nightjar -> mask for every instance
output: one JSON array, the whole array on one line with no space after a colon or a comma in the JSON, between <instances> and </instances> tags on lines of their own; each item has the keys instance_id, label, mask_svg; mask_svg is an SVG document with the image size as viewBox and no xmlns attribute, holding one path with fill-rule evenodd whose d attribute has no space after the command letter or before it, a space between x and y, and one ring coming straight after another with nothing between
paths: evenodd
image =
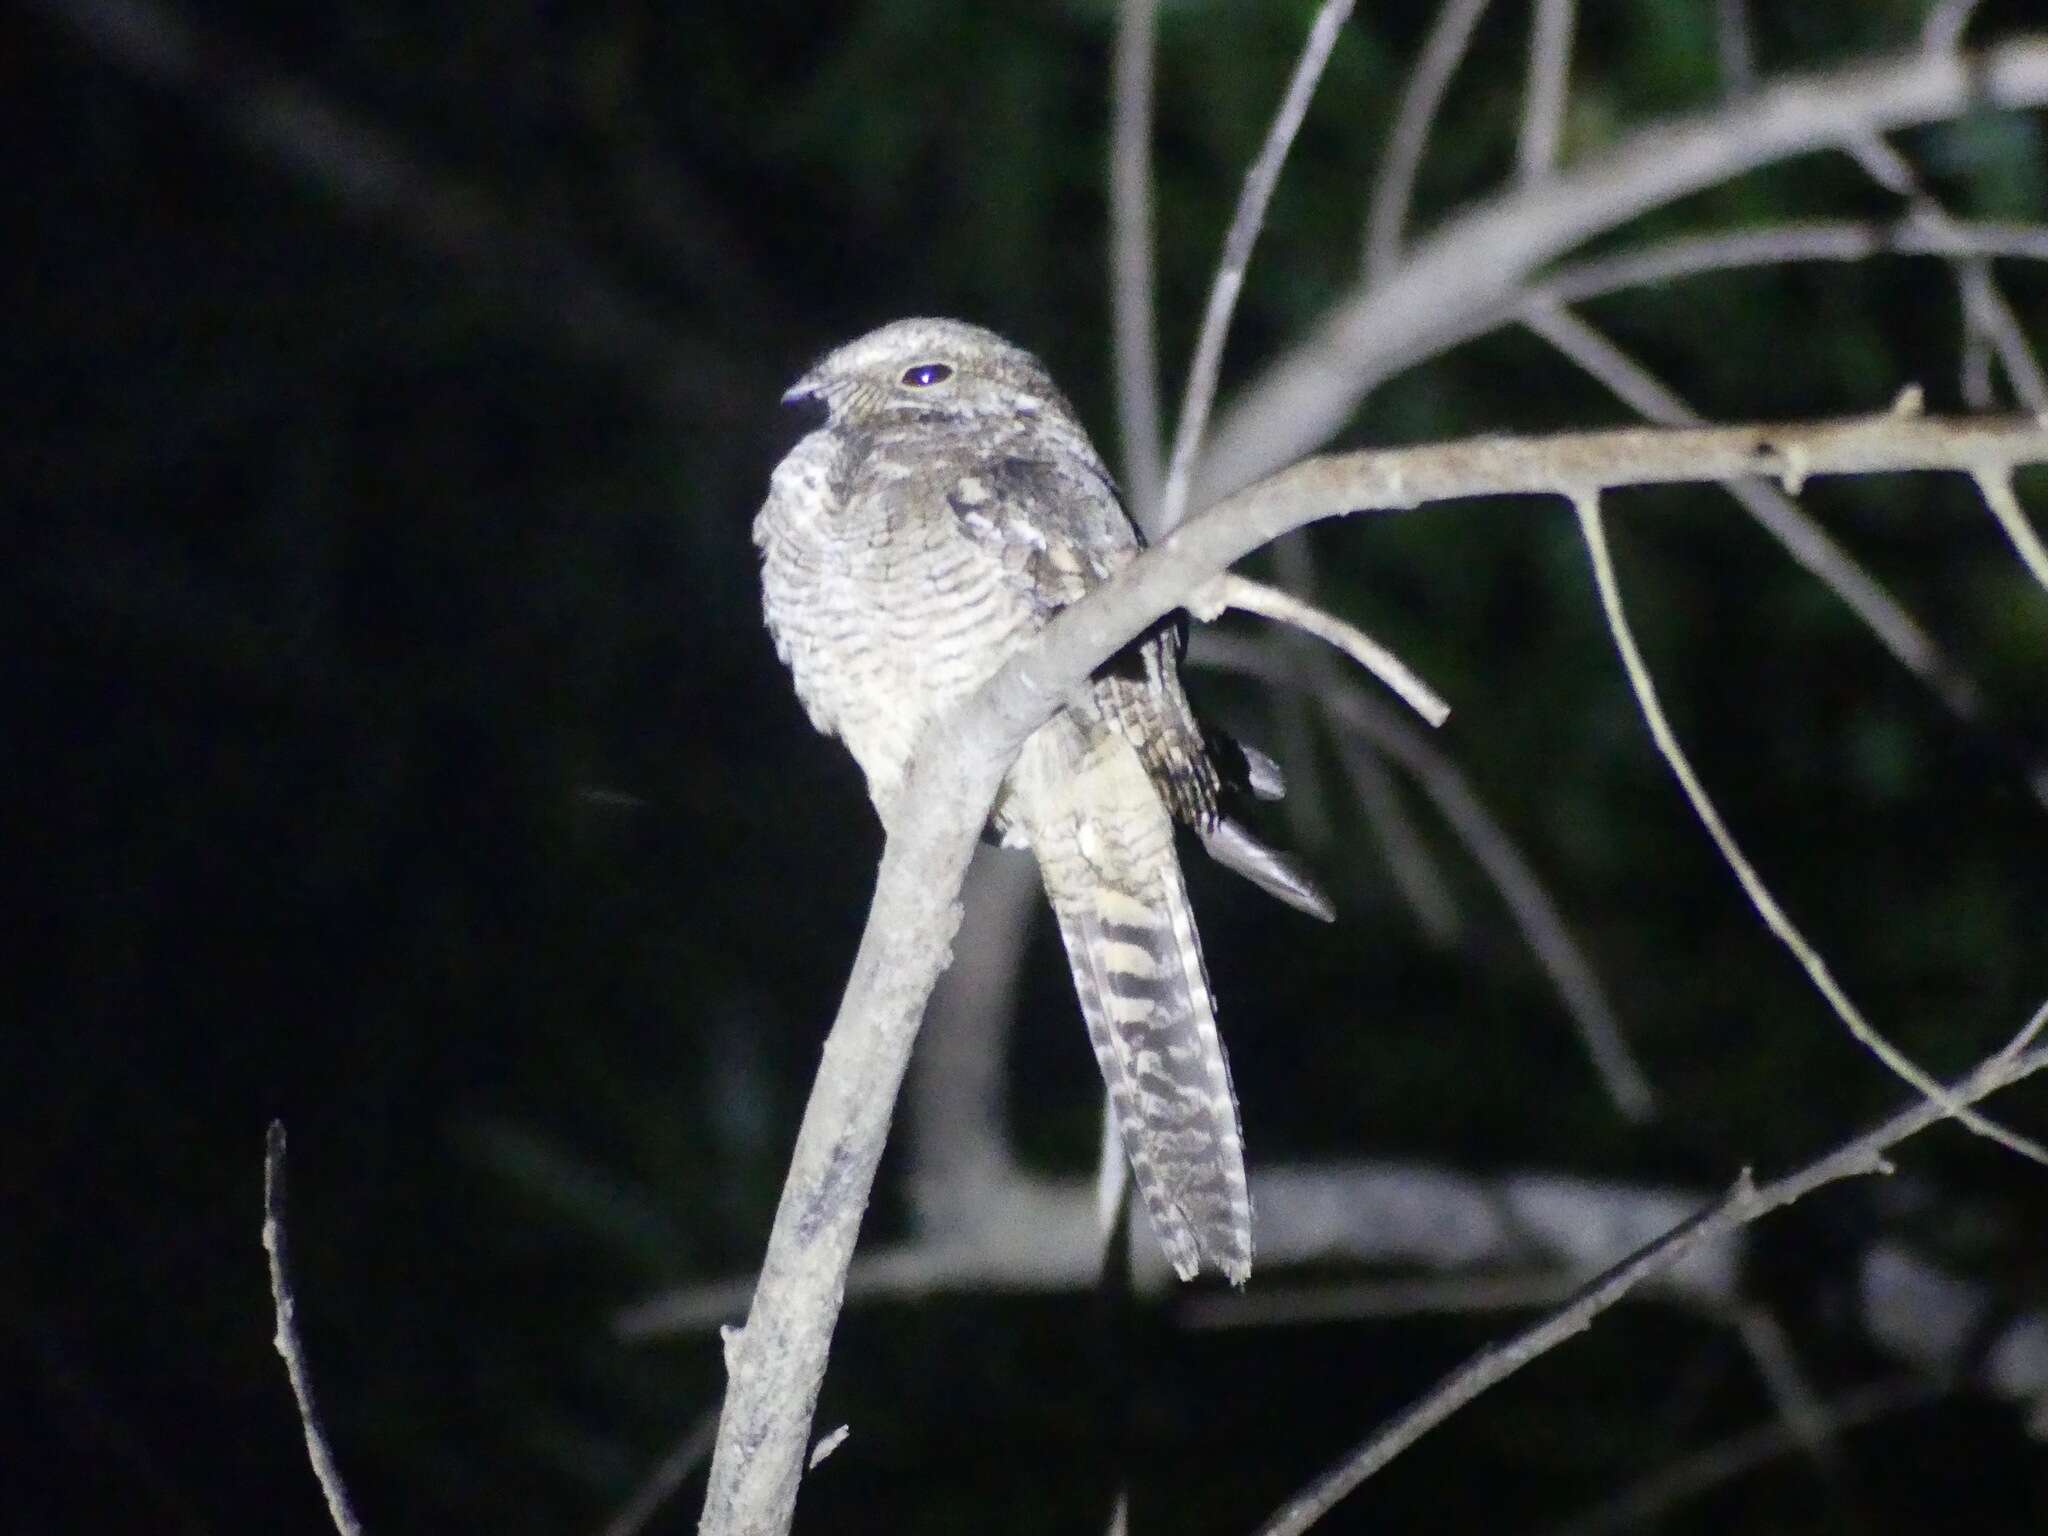
<instances>
[{"instance_id":1,"label":"nightjar","mask_svg":"<svg viewBox=\"0 0 2048 1536\"><path fill-rule=\"evenodd\" d=\"M963 701L1059 611L1135 558L1142 542L1076 415L1035 357L979 326L914 318L887 325L829 354L782 397L809 430L776 467L753 533L762 553L765 620L812 722L852 751L885 826L891 824L912 753L927 725ZM1064 940L1077 993L1140 1198L1174 1268L1185 1280L1207 1265L1241 1285L1252 1264L1251 1211L1236 1106L1196 929L1175 850L1175 823L1191 828L1215 857L1300 909L1329 920L1329 903L1290 859L1260 843L1231 813L1242 793L1278 794L1278 772L1266 758L1202 731L1178 677L1186 622L1167 620L1100 669L1086 693L1033 734L1001 787L991 828L1004 844L1033 851Z\"/></svg>"}]
</instances>

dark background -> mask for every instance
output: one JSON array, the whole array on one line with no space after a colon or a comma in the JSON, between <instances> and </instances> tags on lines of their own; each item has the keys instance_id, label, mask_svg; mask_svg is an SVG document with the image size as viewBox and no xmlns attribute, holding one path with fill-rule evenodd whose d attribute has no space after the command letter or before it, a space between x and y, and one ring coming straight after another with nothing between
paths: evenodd
<instances>
[{"instance_id":1,"label":"dark background","mask_svg":"<svg viewBox=\"0 0 2048 1536\"><path fill-rule=\"evenodd\" d=\"M991 4L215 4L176 13L42 2L0 21L0 101L8 126L4 637L9 983L0 1047L0 1523L26 1532L322 1529L272 1334L258 1234L263 1125L291 1126L301 1311L341 1462L374 1530L592 1531L722 1388L716 1339L629 1347L607 1330L615 1307L756 1262L811 1068L858 933L879 838L852 764L807 729L760 625L749 526L775 453L773 399L815 352L898 313L971 316L1041 351L1115 459L1104 257L1109 0ZM1666 1108L1648 1129L1613 1114L1495 898L1417 800L1464 906L1460 941L1434 950L1396 898L1323 737L1287 765L1328 834L1309 849L1345 914L1324 931L1204 873L1196 884L1255 1163L1364 1154L1707 1185L1811 1156L1902 1100L1759 927L1656 761L1601 628L1570 516L1554 504L1467 503L1312 535L1325 596L1399 649L1458 706L1442 739L1544 873L1610 986ZM1707 489L1616 497L1612 517L1626 591L1682 735L1769 878L1879 1024L1920 1061L1953 1072L1995 1047L2047 991L2048 816L2023 788L2043 704L2044 601L1961 484L1908 477L1812 487L1807 500L1984 682L1992 721L1960 728L1726 499ZM1160 1303L959 1297L848 1314L819 1417L855 1433L804 1494L807 1531L1098 1531L1125 1475L1138 1530L1239 1531L1512 1317L1188 1334ZM1772 1410L1728 1328L1647 1304L1625 1309L1428 1440L1330 1521L1330 1530L1541 1526ZM1718 278L1592 310L1713 417L1875 409L1910 379L1958 408L1955 290L1938 263L1890 261ZM2048 1492L2048 1459L2011 1409L1965 1391L1855 1434L1830 1474L1794 1458L1684 1507L1671 1530L2023 1529ZM1218 0L1168 6L1161 34L1158 229L1166 374L1178 379L1224 223L1313 6ZM1338 49L1251 271L1225 384L1276 354L1352 281L1372 168L1431 6L1366 4ZM1530 338L1506 332L1391 383L1346 431L1357 444L1623 421L1621 409ZM1903 1154L1936 1199L1903 1232L2018 1306L2048 1303L2048 1176L1948 1129ZM1717 93L1709 0L1587 1L1568 143L1578 153ZM1897 1217L1871 1189L1838 1189L1775 1221L1756 1286L1827 1393L1892 1369L1845 1321L1845 1258ZM1015 1079L1023 1148L1048 1170L1089 1166L1099 1100L1050 936L1039 933ZM1527 15L1503 3L1484 22L1422 177L1425 223L1511 168ZM2048 207L2039 119L2005 116L1902 138L1957 212L2038 220ZM1629 237L1810 215L1891 218L1899 207L1839 157L1813 157L1688 201ZM1919 4L1753 5L1765 73L1911 46ZM1269 701L1214 677L1200 696L1272 745ZM2000 269L2029 333L2048 338L2048 284ZM2048 1098L2024 1088L1996 1106L2017 1127L2048 1133ZM887 1167L869 1233L903 1228ZM654 1528L694 1529L701 1478ZM1985 5L1976 37L2021 24L2016 3Z\"/></svg>"}]
</instances>

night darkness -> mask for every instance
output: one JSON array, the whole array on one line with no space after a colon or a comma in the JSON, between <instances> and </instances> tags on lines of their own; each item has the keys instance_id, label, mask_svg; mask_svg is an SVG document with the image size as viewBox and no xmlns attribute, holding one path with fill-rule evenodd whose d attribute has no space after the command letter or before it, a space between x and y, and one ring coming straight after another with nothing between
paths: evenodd
<instances>
[{"instance_id":1,"label":"night darkness","mask_svg":"<svg viewBox=\"0 0 2048 1536\"><path fill-rule=\"evenodd\" d=\"M1113 0L726 5L38 0L0 22L0 109L14 143L5 342L6 559L0 566L10 954L0 1073L0 1525L26 1533L328 1530L277 1355L260 1236L264 1126L288 1124L301 1321L338 1457L372 1531L595 1532L723 1391L716 1335L625 1343L611 1318L664 1288L748 1274L758 1261L808 1082L862 925L881 836L851 760L809 728L762 626L750 524L778 452L776 395L824 348L903 313L973 318L1043 355L1115 464L1105 201ZM1259 1186L1260 1165L1365 1159L1706 1189L1808 1160L1903 1103L1743 902L1654 753L1601 623L1581 544L1563 505L1490 500L1308 535L1321 600L1393 646L1457 706L1436 741L1529 858L1607 987L1663 1108L1646 1126L1616 1114L1495 890L1411 783L1395 792L1456 905L1456 933L1434 940L1402 898L1327 719L1220 672L1193 675L1197 703L1285 761L1296 800L1268 823L1326 877L1343 919L1324 929L1203 868L1190 871ZM1930 1071L1966 1071L2048 998L2048 813L2026 784L2048 743L2048 604L1959 476L1815 484L1804 505L1916 614L1982 690L1981 718L1961 723L1718 491L1623 493L1608 509L1625 593L1678 731L1767 878L1874 1020ZM1098 1531L1128 1481L1134 1531L1240 1532L1525 1311L1489 1311L1213 1330L1191 1327L1178 1296L953 1294L848 1308L817 1423L853 1427L798 1506L804 1532ZM1708 1445L1776 1422L1772 1394L1728 1320L1656 1300L1629 1304L1423 1441L1321 1529L1547 1530ZM1955 278L1939 261L1901 258L1748 271L1592 303L1588 316L1716 420L1870 412L1918 380L1934 412L1962 411ZM1895 1239L1983 1291L1982 1325L2048 1307L2048 1172L1947 1127L1903 1149L1897 1177L1835 1188L1760 1227L1743 1293L1776 1320L1824 1402L1910 1369L1857 1322L1856 1256ZM1673 1507L1663 1531L2038 1531L2048 1450L1968 1369L1809 1455L1787 1454ZM1162 373L1177 389L1231 205L1316 6L1306 0L1193 0L1164 7L1156 143ZM1225 404L1354 282L1372 174L1434 4L1364 4L1338 48L1253 262L1224 372ZM1534 337L1510 326L1398 376L1360 406L1341 446L1621 424L1628 412ZM1567 153L1591 158L1646 121L1717 100L1714 0L1584 0ZM1016 1148L1038 1172L1082 1175L1095 1157L1100 1090L1050 924L1037 914L1007 1080ZM1512 175L1529 8L1498 3L1484 16L1417 187L1422 229ZM1894 138L1959 217L2048 222L2041 115L1985 113ZM1902 207L1840 155L1809 155L1658 210L1606 244L1806 218L1896 220ZM1913 48L1919 0L1750 7L1763 77ZM2048 268L1997 265L2021 330L2048 345ZM900 1148L886 1160L864 1241L907 1232ZM2005 1124L2048 1137L2039 1080L1992 1102ZM1251 1289L1391 1278L1336 1267L1255 1274ZM2040 18L1993 0L1969 33L1989 43ZM695 1529L701 1470L647 1528ZM2048 475L2019 479L2037 527L2048 521Z\"/></svg>"}]
</instances>

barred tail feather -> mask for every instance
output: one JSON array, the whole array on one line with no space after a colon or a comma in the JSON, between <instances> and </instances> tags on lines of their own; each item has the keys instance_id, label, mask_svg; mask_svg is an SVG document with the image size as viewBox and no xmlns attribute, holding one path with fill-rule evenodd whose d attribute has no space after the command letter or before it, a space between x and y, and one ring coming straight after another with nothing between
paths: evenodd
<instances>
[{"instance_id":1,"label":"barred tail feather","mask_svg":"<svg viewBox=\"0 0 2048 1536\"><path fill-rule=\"evenodd\" d=\"M1065 859L1040 840L1041 866L1066 946L1082 1010L1138 1192L1171 1263L1183 1280L1209 1266L1239 1285L1249 1277L1252 1255L1251 1212L1236 1105L1198 939L1164 807L1147 787L1149 806L1097 807L1075 836L1094 857Z\"/></svg>"}]
</instances>

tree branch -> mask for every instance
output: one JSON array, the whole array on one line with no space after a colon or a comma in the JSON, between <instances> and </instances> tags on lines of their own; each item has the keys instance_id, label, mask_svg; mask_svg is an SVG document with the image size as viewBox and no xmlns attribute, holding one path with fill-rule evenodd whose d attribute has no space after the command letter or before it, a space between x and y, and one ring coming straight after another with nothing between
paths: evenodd
<instances>
[{"instance_id":1,"label":"tree branch","mask_svg":"<svg viewBox=\"0 0 2048 1536\"><path fill-rule=\"evenodd\" d=\"M2048 100L2048 35L2023 36L1966 57L1928 53L1787 80L1722 109L1638 130L1612 151L1548 181L1504 195L1446 224L1382 281L1354 291L1248 389L1219 425L1196 479L1193 505L1206 504L1285 465L1329 439L1378 381L1489 324L1543 263L1633 218L1759 166L1898 126L1954 117L1968 110L2029 107Z\"/></svg>"},{"instance_id":2,"label":"tree branch","mask_svg":"<svg viewBox=\"0 0 2048 1536\"><path fill-rule=\"evenodd\" d=\"M1354 8L1356 0L1324 0L1308 34L1288 87L1258 156L1248 170L1212 285L1194 356L1189 368L1169 468L1155 526L1146 530L1155 537L1173 529L1185 515L1189 479L1206 429L1232 316L1267 208L1289 152L1341 30Z\"/></svg>"},{"instance_id":3,"label":"tree branch","mask_svg":"<svg viewBox=\"0 0 2048 1536\"><path fill-rule=\"evenodd\" d=\"M1939 468L1995 473L2048 459L2048 425L2023 416L1956 421L1881 416L1814 425L1738 426L1673 432L1639 429L1528 439L1501 438L1322 458L1305 462L1193 518L1087 598L1062 612L957 712L933 724L919 744L886 842L866 930L808 1102L747 1325L727 1335L728 1391L701 1529L719 1536L759 1536L788 1529L807 1438L858 1230L918 1023L958 925L961 881L1001 779L1025 740L1115 651L1245 555L1286 531L1352 510L1413 508L1433 499L1525 492L1563 494L1633 484Z\"/></svg>"},{"instance_id":4,"label":"tree branch","mask_svg":"<svg viewBox=\"0 0 2048 1536\"><path fill-rule=\"evenodd\" d=\"M290 1277L286 1224L286 1136L282 1121L273 1121L267 1131L264 1170L264 1205L263 1242L268 1258L276 1330L274 1344L283 1360L299 1414L312 1468L326 1501L332 1523L341 1536L363 1536L363 1528L354 1508L323 1428L296 1319L296 1301Z\"/></svg>"},{"instance_id":5,"label":"tree branch","mask_svg":"<svg viewBox=\"0 0 2048 1536\"><path fill-rule=\"evenodd\" d=\"M1796 1172L1759 1189L1745 1172L1723 1199L1670 1230L1586 1286L1573 1300L1506 1342L1486 1347L1419 1401L1375 1433L1261 1526L1257 1536L1297 1536L1413 1443L1479 1395L1588 1327L1593 1319L1641 1285L1671 1270L1700 1248L1837 1180L1887 1171L1886 1151L1948 1116L1943 1106L1924 1100ZM2048 1065L2048 1047L2012 1059L1994 1058L1942 1094L1951 1101L1968 1105Z\"/></svg>"},{"instance_id":6,"label":"tree branch","mask_svg":"<svg viewBox=\"0 0 2048 1536\"><path fill-rule=\"evenodd\" d=\"M1393 271L1400 258L1415 180L1432 128L1450 82L1464 56L1487 0L1445 0L1406 85L1371 194L1365 242L1364 280L1377 284Z\"/></svg>"},{"instance_id":7,"label":"tree branch","mask_svg":"<svg viewBox=\"0 0 2048 1536\"><path fill-rule=\"evenodd\" d=\"M1112 78L1113 119L1111 161L1109 168L1112 308L1116 394L1129 511L1141 528L1149 528L1158 506L1162 476L1150 159L1157 0L1122 0Z\"/></svg>"}]
</instances>

